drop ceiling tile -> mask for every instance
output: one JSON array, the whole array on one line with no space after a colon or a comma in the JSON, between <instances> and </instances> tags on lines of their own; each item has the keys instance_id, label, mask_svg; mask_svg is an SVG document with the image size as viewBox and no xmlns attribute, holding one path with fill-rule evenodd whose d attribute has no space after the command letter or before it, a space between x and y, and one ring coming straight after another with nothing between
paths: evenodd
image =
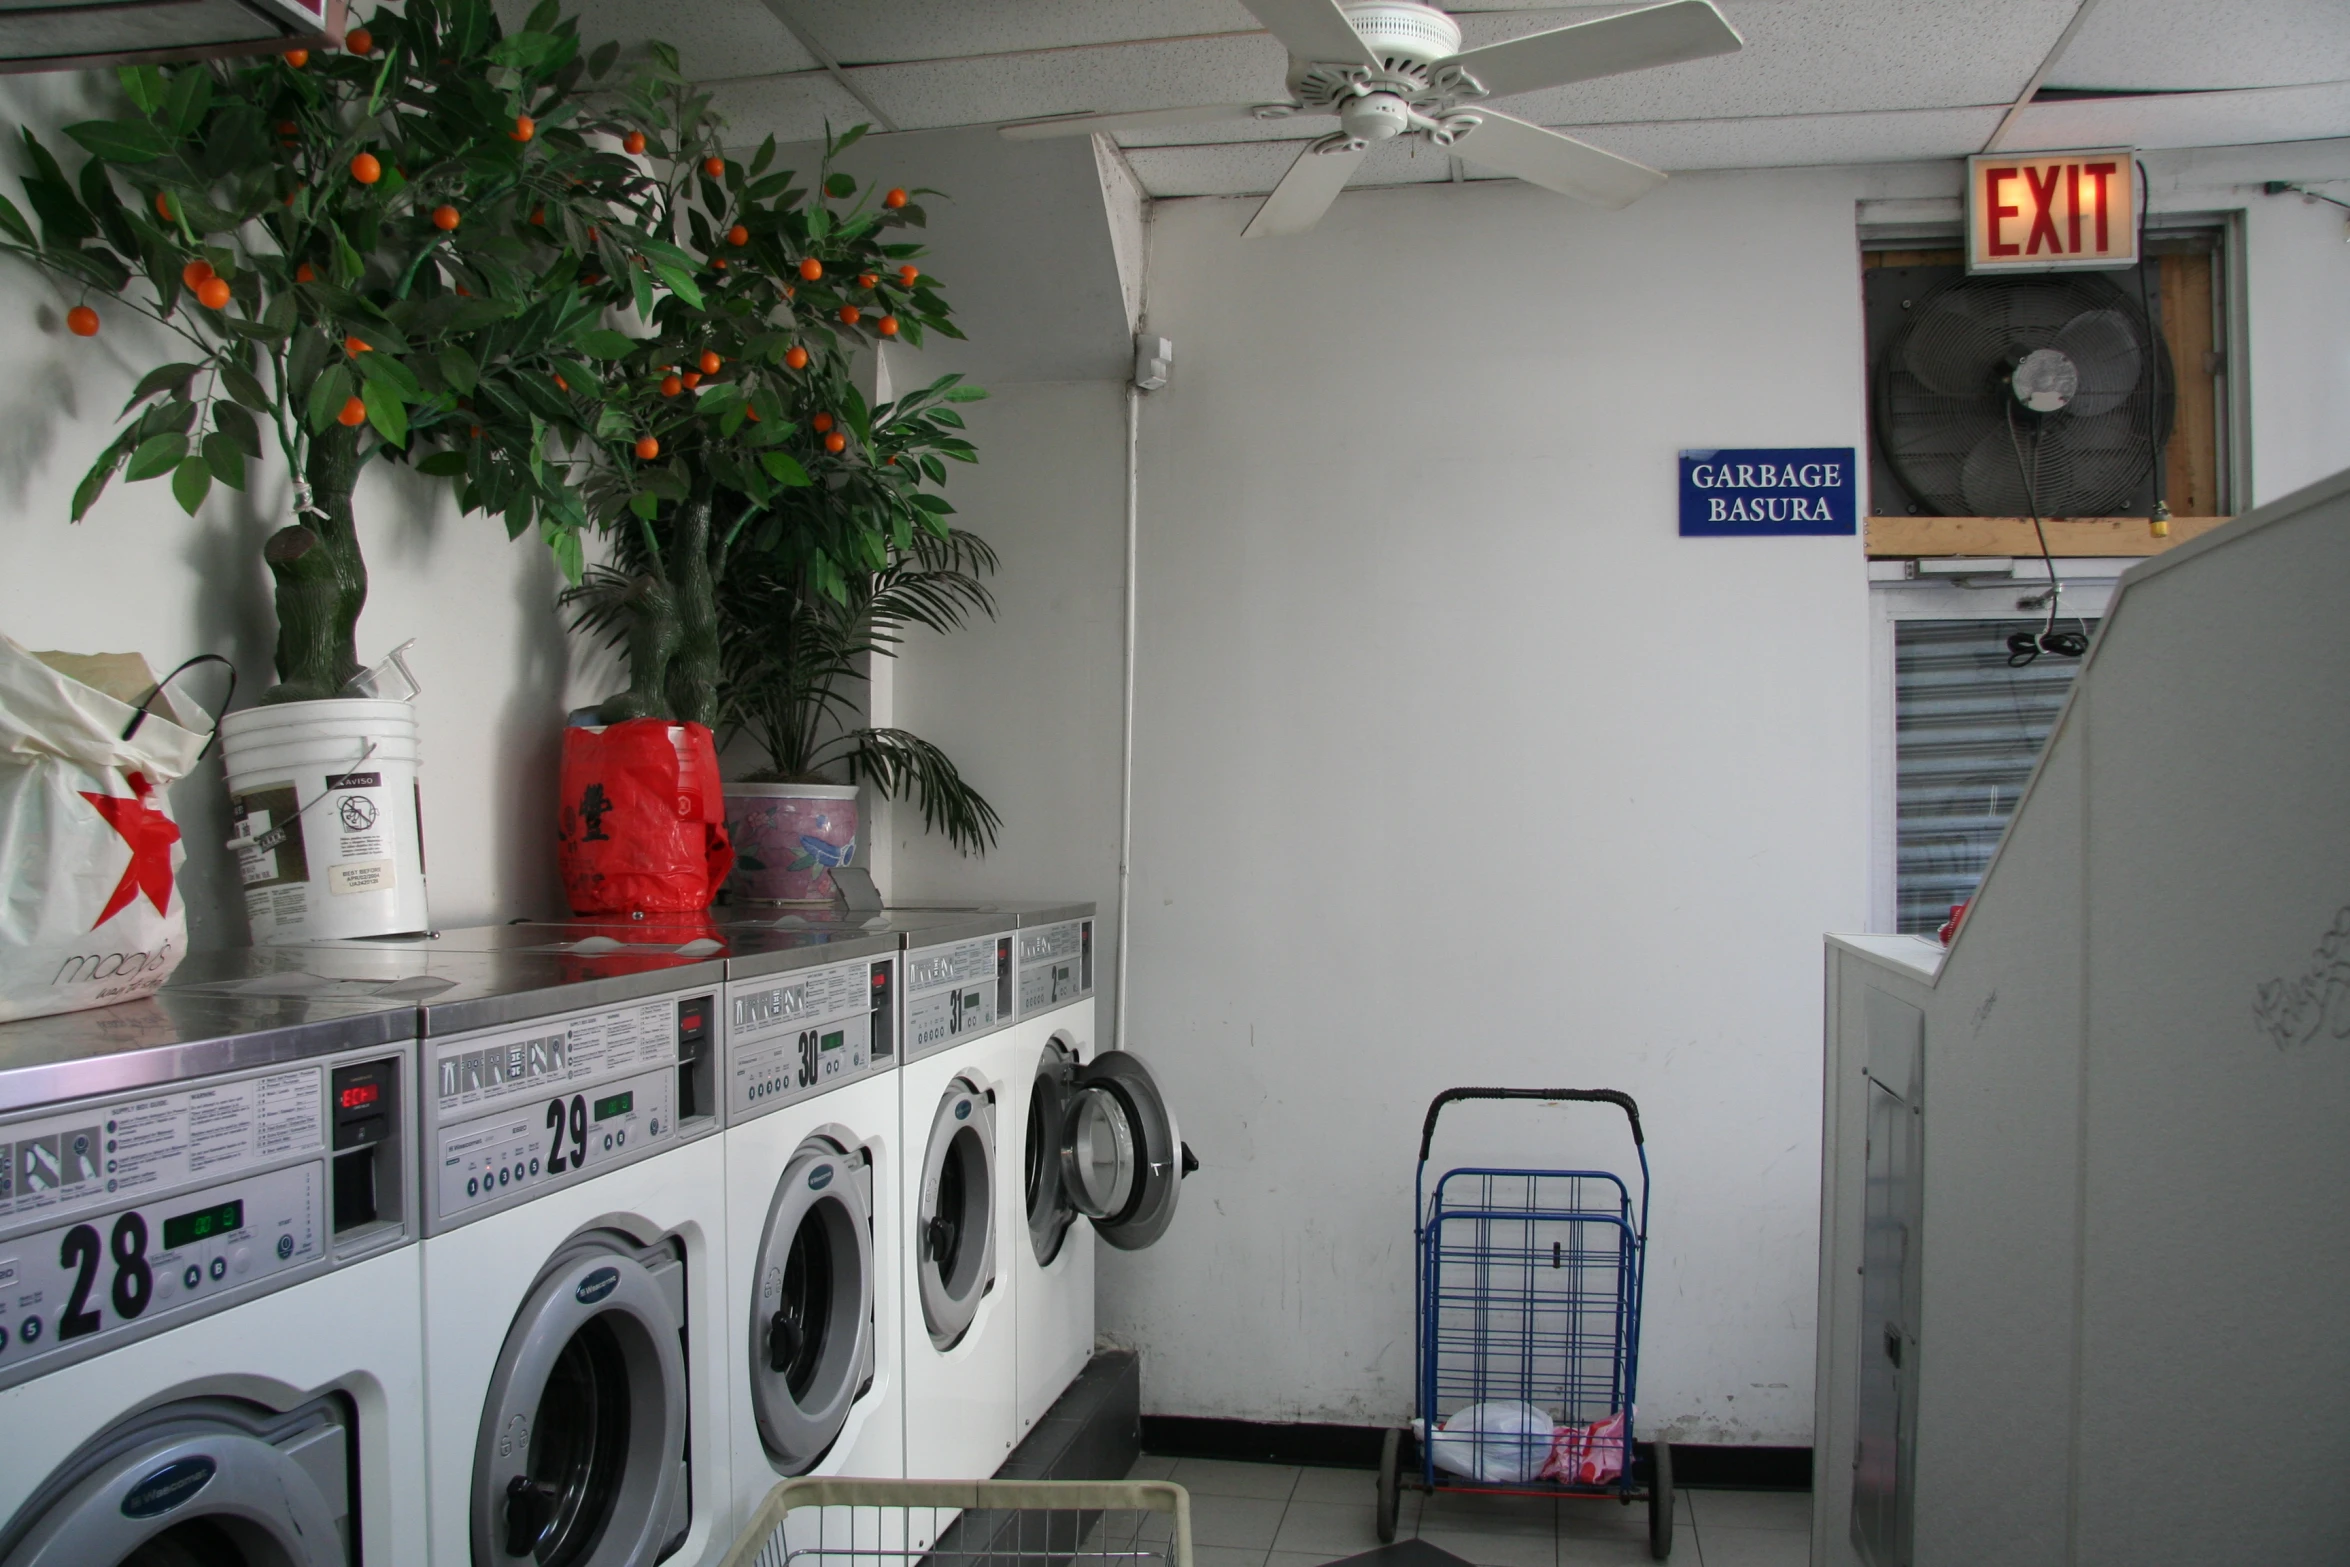
<instances>
[{"instance_id":1,"label":"drop ceiling tile","mask_svg":"<svg viewBox=\"0 0 2350 1567\"><path fill-rule=\"evenodd\" d=\"M2005 110L1997 107L1867 112L1844 114L1560 127L1592 144L1668 171L1871 163L1961 157L1978 150L1997 125Z\"/></svg>"},{"instance_id":2,"label":"drop ceiling tile","mask_svg":"<svg viewBox=\"0 0 2350 1567\"><path fill-rule=\"evenodd\" d=\"M1284 97L1285 52L1268 35L1247 34L1068 49L1017 55L857 68L851 77L899 126L911 129L971 125L1073 112L1107 112L1232 102L1273 101Z\"/></svg>"},{"instance_id":3,"label":"drop ceiling tile","mask_svg":"<svg viewBox=\"0 0 2350 1567\"><path fill-rule=\"evenodd\" d=\"M1151 197L1257 194L1268 192L1304 148L1305 142L1254 142L1215 145L1139 148L1127 153L1129 163Z\"/></svg>"},{"instance_id":4,"label":"drop ceiling tile","mask_svg":"<svg viewBox=\"0 0 2350 1567\"><path fill-rule=\"evenodd\" d=\"M871 120L872 116L823 71L721 83L713 88L713 107L727 119L730 144L747 146L772 133L781 142L814 140L824 135L828 124L836 132Z\"/></svg>"},{"instance_id":5,"label":"drop ceiling tile","mask_svg":"<svg viewBox=\"0 0 2350 1567\"><path fill-rule=\"evenodd\" d=\"M676 46L687 77L702 80L807 71L819 63L804 50L760 0L696 0L688 6L654 0L579 0L569 8L578 18L581 39L593 42L616 38L630 48L652 37Z\"/></svg>"},{"instance_id":6,"label":"drop ceiling tile","mask_svg":"<svg viewBox=\"0 0 2350 1567\"><path fill-rule=\"evenodd\" d=\"M2236 145L2340 137L2350 133L2350 81L2243 91L2199 93L2034 104L2026 109L2002 146L2011 149L2112 145L2158 148Z\"/></svg>"},{"instance_id":7,"label":"drop ceiling tile","mask_svg":"<svg viewBox=\"0 0 2350 1567\"><path fill-rule=\"evenodd\" d=\"M2339 0L2130 0L2101 0L2050 72L2048 83L2068 87L2164 89L2266 87L2350 79L2350 13Z\"/></svg>"},{"instance_id":8,"label":"drop ceiling tile","mask_svg":"<svg viewBox=\"0 0 2350 1567\"><path fill-rule=\"evenodd\" d=\"M1340 124L1334 115L1302 114L1282 119L1262 120L1246 117L1195 124L1152 127L1118 132L1115 140L1128 149L1139 148L1267 141L1290 141L1334 132Z\"/></svg>"},{"instance_id":9,"label":"drop ceiling tile","mask_svg":"<svg viewBox=\"0 0 2350 1567\"><path fill-rule=\"evenodd\" d=\"M913 0L780 0L793 18L825 49L845 64L927 60L1196 35L1258 30L1261 25L1239 0Z\"/></svg>"}]
</instances>

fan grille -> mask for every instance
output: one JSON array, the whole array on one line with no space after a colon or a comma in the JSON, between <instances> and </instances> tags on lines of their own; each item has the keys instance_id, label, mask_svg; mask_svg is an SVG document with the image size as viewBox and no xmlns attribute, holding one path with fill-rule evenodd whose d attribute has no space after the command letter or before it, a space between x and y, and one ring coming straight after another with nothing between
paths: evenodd
<instances>
[{"instance_id":1,"label":"fan grille","mask_svg":"<svg viewBox=\"0 0 2350 1567\"><path fill-rule=\"evenodd\" d=\"M2148 495L2154 452L2169 435L2174 405L2167 345L2135 301L2103 276L2051 275L2042 277L1980 277L1955 280L1925 297L1882 355L1876 374L1877 440L1895 475L1924 510L1937 515L2021 516L2035 500L2042 516L2118 515ZM2026 354L2054 348L2078 371L2078 388L2064 407L2044 415L2028 411L2010 390L2009 377Z\"/></svg>"}]
</instances>

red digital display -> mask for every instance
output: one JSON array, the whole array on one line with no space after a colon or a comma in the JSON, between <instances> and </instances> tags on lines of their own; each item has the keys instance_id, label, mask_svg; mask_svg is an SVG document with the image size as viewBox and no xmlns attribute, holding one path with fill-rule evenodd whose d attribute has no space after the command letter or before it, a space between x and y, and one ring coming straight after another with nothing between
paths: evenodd
<instances>
[{"instance_id":1,"label":"red digital display","mask_svg":"<svg viewBox=\"0 0 2350 1567\"><path fill-rule=\"evenodd\" d=\"M339 1107L345 1110L358 1109L378 1102L381 1096L381 1084L363 1083L343 1088L339 1094Z\"/></svg>"}]
</instances>

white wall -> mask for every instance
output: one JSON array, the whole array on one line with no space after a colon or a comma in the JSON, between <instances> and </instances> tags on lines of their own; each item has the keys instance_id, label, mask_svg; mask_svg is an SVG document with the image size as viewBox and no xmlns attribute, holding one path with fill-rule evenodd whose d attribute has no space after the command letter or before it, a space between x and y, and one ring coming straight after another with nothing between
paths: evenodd
<instances>
[{"instance_id":1,"label":"white wall","mask_svg":"<svg viewBox=\"0 0 2350 1567\"><path fill-rule=\"evenodd\" d=\"M116 429L113 418L139 374L168 357L173 338L101 299L102 334L86 341L65 332L62 313L78 300L14 258L0 258L0 338L9 348L9 373L0 379L0 499L10 517L0 536L0 631L35 649L144 652L160 672L195 652L223 652L238 665L237 706L250 705L273 681L270 585L259 547L291 514L282 460L266 458L249 497L217 487L194 519L182 514L163 481L113 486L80 526L69 523L72 490ZM424 804L432 914L443 926L562 911L554 869L555 771L563 713L618 683L593 651L575 655L553 601L561 580L535 539L509 543L496 520L458 516L446 484L371 464L357 499L372 594L358 634L361 657L374 658L414 635L425 761ZM217 752L171 792L183 829L192 946L244 944L244 911L222 843L228 834ZM53 126L100 112L77 76L31 76L0 81L0 121L33 124L73 172L80 158ZM0 157L6 193L24 207L16 180L24 154L14 139ZM218 675L192 676L191 691L211 700ZM591 666L574 691L573 664Z\"/></svg>"},{"instance_id":2,"label":"white wall","mask_svg":"<svg viewBox=\"0 0 2350 1567\"><path fill-rule=\"evenodd\" d=\"M1681 1440L1802 1443L1810 1440L1820 1045L1819 935L1866 919L1867 641L1863 563L1856 540L1682 541L1674 535L1674 452L1679 446L1864 444L1864 372L1854 225L1862 203L1955 215L1956 165L1686 175L1628 212L1606 215L1506 183L1349 193L1309 237L1241 243L1250 202L1163 202L1156 211L1146 313L1179 346L1175 384L1144 404L1130 1034L1160 1069L1202 1162L1175 1230L1152 1252L1103 1258L1103 1327L1144 1347L1151 1410L1260 1419L1395 1420L1410 1408L1409 1188L1416 1133L1428 1096L1450 1083L1619 1086L1644 1105L1658 1181L1641 1411ZM2259 197L2259 178L2350 175L2342 144L2153 157L2158 211L2246 209L2257 490L2331 470L2350 447L2344 247L2333 211ZM1451 1158L1625 1163L1622 1134L1594 1112L1539 1122L1463 1115Z\"/></svg>"}]
</instances>

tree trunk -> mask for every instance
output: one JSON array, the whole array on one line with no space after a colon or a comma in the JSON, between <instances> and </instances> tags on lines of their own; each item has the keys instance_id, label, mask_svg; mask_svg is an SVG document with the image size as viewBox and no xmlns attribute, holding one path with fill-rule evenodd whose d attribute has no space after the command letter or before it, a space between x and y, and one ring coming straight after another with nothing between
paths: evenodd
<instances>
[{"instance_id":1,"label":"tree trunk","mask_svg":"<svg viewBox=\"0 0 2350 1567\"><path fill-rule=\"evenodd\" d=\"M702 480L678 511L666 562L675 604L679 636L668 673L667 688L672 717L716 729L718 715L719 640L710 544L713 502L709 481Z\"/></svg>"},{"instance_id":2,"label":"tree trunk","mask_svg":"<svg viewBox=\"0 0 2350 1567\"><path fill-rule=\"evenodd\" d=\"M275 662L281 683L264 696L265 703L334 699L360 669L355 646L356 623L367 599L367 578L352 511L352 495L362 463L359 430L337 424L311 440L306 473L314 505L326 515L306 514L296 524L280 530L265 544L264 557L275 578L279 631Z\"/></svg>"}]
</instances>

